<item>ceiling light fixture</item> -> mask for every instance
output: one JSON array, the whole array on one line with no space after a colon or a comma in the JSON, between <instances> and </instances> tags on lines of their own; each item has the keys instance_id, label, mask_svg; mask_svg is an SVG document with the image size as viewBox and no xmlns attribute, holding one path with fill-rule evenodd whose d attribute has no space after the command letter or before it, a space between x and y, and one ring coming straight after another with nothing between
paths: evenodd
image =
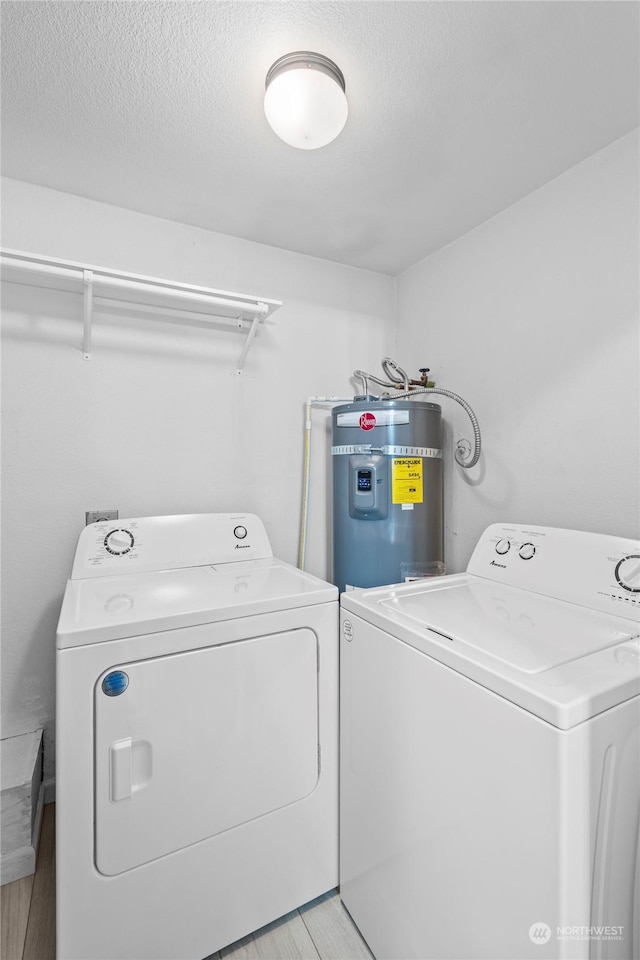
<instances>
[{"instance_id":1,"label":"ceiling light fixture","mask_svg":"<svg viewBox=\"0 0 640 960\"><path fill-rule=\"evenodd\" d=\"M266 75L264 106L266 117L274 132L286 143L299 149L314 149L325 146L336 138L345 125L348 113L344 77L338 66L325 56L312 52L300 51L285 55L274 62Z\"/></svg>"}]
</instances>

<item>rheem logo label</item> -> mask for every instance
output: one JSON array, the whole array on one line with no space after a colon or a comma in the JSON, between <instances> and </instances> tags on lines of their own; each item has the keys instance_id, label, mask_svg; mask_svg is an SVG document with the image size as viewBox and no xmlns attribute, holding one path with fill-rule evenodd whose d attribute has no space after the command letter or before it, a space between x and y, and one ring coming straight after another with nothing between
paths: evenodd
<instances>
[{"instance_id":1,"label":"rheem logo label","mask_svg":"<svg viewBox=\"0 0 640 960\"><path fill-rule=\"evenodd\" d=\"M361 429L367 431L373 429L376 425L376 420L375 415L369 412L366 412L361 415L359 422Z\"/></svg>"}]
</instances>

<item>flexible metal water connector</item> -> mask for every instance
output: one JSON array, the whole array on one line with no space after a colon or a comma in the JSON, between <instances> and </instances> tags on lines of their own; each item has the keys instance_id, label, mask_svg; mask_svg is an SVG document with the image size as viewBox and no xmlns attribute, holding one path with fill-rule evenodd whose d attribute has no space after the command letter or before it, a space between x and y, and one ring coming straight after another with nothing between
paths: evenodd
<instances>
[{"instance_id":1,"label":"flexible metal water connector","mask_svg":"<svg viewBox=\"0 0 640 960\"><path fill-rule=\"evenodd\" d=\"M369 396L369 388L368 383L370 379L375 381L382 385L382 381L378 380L371 375L361 370L354 370L353 373L354 378L362 381L362 396Z\"/></svg>"},{"instance_id":2,"label":"flexible metal water connector","mask_svg":"<svg viewBox=\"0 0 640 960\"><path fill-rule=\"evenodd\" d=\"M398 389L398 384L402 384L404 390L408 392L410 388L410 382L407 373L401 368L390 357L385 357L381 362L381 366L388 379L387 381L380 379L373 375L361 370L354 370L353 376L362 381L363 388L362 392L365 397L369 395L368 381L371 381L387 389Z\"/></svg>"},{"instance_id":3,"label":"flexible metal water connector","mask_svg":"<svg viewBox=\"0 0 640 960\"><path fill-rule=\"evenodd\" d=\"M381 362L381 366L389 381L395 384L401 383L405 392L408 392L410 388L408 374L394 361L389 357L384 357Z\"/></svg>"},{"instance_id":4,"label":"flexible metal water connector","mask_svg":"<svg viewBox=\"0 0 640 960\"><path fill-rule=\"evenodd\" d=\"M406 391L409 391L409 380L385 381L371 374L361 370L355 370L353 373L354 378L361 380L363 387L362 393L365 397L369 395L369 389L368 385L370 381L379 385L387 390L397 390L400 382L404 383Z\"/></svg>"},{"instance_id":5,"label":"flexible metal water connector","mask_svg":"<svg viewBox=\"0 0 640 960\"><path fill-rule=\"evenodd\" d=\"M460 404L467 414L471 422L474 434L474 448L471 457L465 456L465 450L462 441L458 441L457 447L454 455L456 461L461 467L468 469L472 467L478 462L481 451L481 434L478 420L472 408L463 398L453 392L442 388L434 387L432 388L419 388L391 395L384 399L391 400L413 397L420 394L438 394L449 398Z\"/></svg>"}]
</instances>

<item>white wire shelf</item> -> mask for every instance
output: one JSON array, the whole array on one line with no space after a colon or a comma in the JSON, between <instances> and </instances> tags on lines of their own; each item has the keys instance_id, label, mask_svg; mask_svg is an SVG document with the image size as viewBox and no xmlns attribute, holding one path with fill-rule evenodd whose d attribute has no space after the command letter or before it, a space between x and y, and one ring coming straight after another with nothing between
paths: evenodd
<instances>
[{"instance_id":1,"label":"white wire shelf","mask_svg":"<svg viewBox=\"0 0 640 960\"><path fill-rule=\"evenodd\" d=\"M282 305L281 301L166 280L2 248L0 254L3 281L81 293L84 299L82 360L91 360L91 338L93 319L96 313L126 307L133 313L161 320L168 319L191 323L211 322L229 324L245 335L245 342L237 363L237 372L241 373L259 324Z\"/></svg>"}]
</instances>

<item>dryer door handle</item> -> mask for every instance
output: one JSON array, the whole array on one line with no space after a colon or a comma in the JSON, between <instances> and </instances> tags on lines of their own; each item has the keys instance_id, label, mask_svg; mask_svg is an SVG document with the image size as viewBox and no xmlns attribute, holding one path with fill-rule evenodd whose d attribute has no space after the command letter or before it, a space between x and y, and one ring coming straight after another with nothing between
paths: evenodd
<instances>
[{"instance_id":1,"label":"dryer door handle","mask_svg":"<svg viewBox=\"0 0 640 960\"><path fill-rule=\"evenodd\" d=\"M110 752L110 798L112 802L118 802L130 798L132 791L132 741L130 737L111 743Z\"/></svg>"},{"instance_id":2,"label":"dryer door handle","mask_svg":"<svg viewBox=\"0 0 640 960\"><path fill-rule=\"evenodd\" d=\"M112 743L110 747L110 801L117 802L130 798L133 794L147 786L152 776L152 750L150 742L143 740L134 740L130 738L125 738Z\"/></svg>"}]
</instances>

